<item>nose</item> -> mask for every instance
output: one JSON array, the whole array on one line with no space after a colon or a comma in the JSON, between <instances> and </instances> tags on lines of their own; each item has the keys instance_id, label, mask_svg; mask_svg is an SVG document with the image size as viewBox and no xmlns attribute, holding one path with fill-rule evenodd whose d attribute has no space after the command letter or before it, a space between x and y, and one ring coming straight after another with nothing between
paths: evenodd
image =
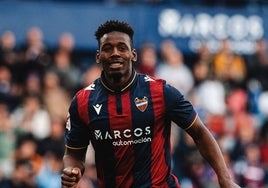
<instances>
[{"instance_id":1,"label":"nose","mask_svg":"<svg viewBox=\"0 0 268 188\"><path fill-rule=\"evenodd\" d=\"M111 56L119 56L119 50L115 47L114 46Z\"/></svg>"}]
</instances>

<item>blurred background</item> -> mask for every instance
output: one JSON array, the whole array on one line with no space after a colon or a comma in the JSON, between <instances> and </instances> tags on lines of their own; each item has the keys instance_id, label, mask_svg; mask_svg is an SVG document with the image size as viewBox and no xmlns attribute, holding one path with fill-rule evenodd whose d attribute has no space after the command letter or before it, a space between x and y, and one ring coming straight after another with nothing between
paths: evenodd
<instances>
[{"instance_id":1,"label":"blurred background","mask_svg":"<svg viewBox=\"0 0 268 188\"><path fill-rule=\"evenodd\" d=\"M231 173L239 185L246 188L268 188L268 42L268 0L75 0L0 0L0 7L0 188L60 188L60 176L62 168L62 158L64 151L64 135L66 117L71 99L78 90L90 84L100 75L101 69L95 62L95 53L98 45L93 35L99 24L109 19L118 19L129 22L135 30L134 44L138 54L138 61L134 65L138 71L153 76L161 77L178 89L192 102L202 119L215 137L221 148ZM191 138L177 127L172 124L172 153L173 157L172 170L179 179L182 188L217 188L217 180L215 174L199 154ZM93 149L89 146L86 164L86 171L79 184L79 188L97 188Z\"/></svg>"}]
</instances>

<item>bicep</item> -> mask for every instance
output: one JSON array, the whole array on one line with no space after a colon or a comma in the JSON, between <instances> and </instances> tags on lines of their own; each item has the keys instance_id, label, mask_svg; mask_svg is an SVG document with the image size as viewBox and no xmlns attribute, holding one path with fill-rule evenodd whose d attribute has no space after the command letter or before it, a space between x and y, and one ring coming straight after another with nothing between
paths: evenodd
<instances>
[{"instance_id":1,"label":"bicep","mask_svg":"<svg viewBox=\"0 0 268 188\"><path fill-rule=\"evenodd\" d=\"M202 138L206 138L207 136L212 137L212 135L208 129L200 119L198 116L197 117L190 127L186 129L186 132L196 141L194 142L201 140Z\"/></svg>"},{"instance_id":2,"label":"bicep","mask_svg":"<svg viewBox=\"0 0 268 188\"><path fill-rule=\"evenodd\" d=\"M217 146L218 148L217 143L211 132L209 130L200 119L199 116L194 122L192 126L187 129L186 130L186 131L193 139L196 145L202 154L204 155L204 152L212 153L212 155L215 150L216 152Z\"/></svg>"}]
</instances>

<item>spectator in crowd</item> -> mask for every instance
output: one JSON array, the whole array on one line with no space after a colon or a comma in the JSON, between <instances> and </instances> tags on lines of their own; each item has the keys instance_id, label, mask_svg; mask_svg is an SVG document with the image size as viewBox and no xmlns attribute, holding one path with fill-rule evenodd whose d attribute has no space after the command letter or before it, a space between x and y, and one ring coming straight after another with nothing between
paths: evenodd
<instances>
[{"instance_id":1,"label":"spectator in crowd","mask_svg":"<svg viewBox=\"0 0 268 188\"><path fill-rule=\"evenodd\" d=\"M213 62L213 71L217 79L225 83L226 85L227 92L234 87L244 87L245 81L244 83L247 74L247 70L245 61L243 57L241 55L234 53L230 46L230 41L227 39L225 39L221 41L221 45L220 49L215 55Z\"/></svg>"},{"instance_id":2,"label":"spectator in crowd","mask_svg":"<svg viewBox=\"0 0 268 188\"><path fill-rule=\"evenodd\" d=\"M61 171L63 166L62 159L64 152L64 139L63 134L64 136L65 118L64 120L58 117L51 117L51 128L50 135L45 138L41 140L40 139L38 150L43 159L43 163L41 165L40 169L37 174L35 179L37 184L40 188L60 188L61 186L60 181Z\"/></svg>"},{"instance_id":3,"label":"spectator in crowd","mask_svg":"<svg viewBox=\"0 0 268 188\"><path fill-rule=\"evenodd\" d=\"M18 75L22 74L20 72L21 70L20 63L19 51L16 45L16 38L15 34L11 31L9 30L7 30L3 32L0 39L0 66L3 67L7 67L9 70L12 80L10 79L10 85L15 85L15 84L19 87L21 87L21 85L19 85L21 77Z\"/></svg>"},{"instance_id":4,"label":"spectator in crowd","mask_svg":"<svg viewBox=\"0 0 268 188\"><path fill-rule=\"evenodd\" d=\"M50 68L50 70L55 72L58 76L59 78L60 84L71 96L75 93L72 93L77 90L77 86L79 85L80 77L80 70L74 64L72 61L71 53L69 51L62 49L58 49L54 55L54 59L53 63Z\"/></svg>"},{"instance_id":5,"label":"spectator in crowd","mask_svg":"<svg viewBox=\"0 0 268 188\"><path fill-rule=\"evenodd\" d=\"M24 72L25 70L23 68L24 64L20 62L22 60L19 54L19 50L17 46L15 33L11 32L13 31L7 30L2 33L0 41L0 58L1 74L3 74L1 80L5 75L7 79L7 71L10 76L9 77L8 82L3 83L2 82L0 87L4 86L7 90L6 91L6 100L10 100L10 96L12 99L17 101L9 101L11 109L18 105L17 103L19 102L16 98L18 99L21 95L23 92L23 88ZM3 82L3 80L0 81ZM6 86L9 85L8 87Z\"/></svg>"},{"instance_id":6,"label":"spectator in crowd","mask_svg":"<svg viewBox=\"0 0 268 188\"><path fill-rule=\"evenodd\" d=\"M256 80L260 83L261 87L261 90L266 91L268 90L268 81L267 83L268 77L268 73L267 75L268 69L268 53L267 40L263 38L257 41L256 42L255 51L253 55L248 56L247 60L247 64L249 72L248 80L252 79Z\"/></svg>"},{"instance_id":7,"label":"spectator in crowd","mask_svg":"<svg viewBox=\"0 0 268 188\"><path fill-rule=\"evenodd\" d=\"M16 164L17 162L24 161L30 165L31 169L31 175L32 175L34 179L41 167L43 162L43 158L42 157L38 152L38 140L30 133L25 133L27 134L22 134L17 137L16 143L16 147L14 153L14 163Z\"/></svg>"},{"instance_id":8,"label":"spectator in crowd","mask_svg":"<svg viewBox=\"0 0 268 188\"><path fill-rule=\"evenodd\" d=\"M257 103L259 111L259 116L260 122L264 123L267 119L268 115L268 91L264 91L262 92L261 92L257 100Z\"/></svg>"},{"instance_id":9,"label":"spectator in crowd","mask_svg":"<svg viewBox=\"0 0 268 188\"><path fill-rule=\"evenodd\" d=\"M54 48L52 54L58 51L62 50L69 54L71 61L75 67L79 68L80 54L79 50L77 50L76 46L76 42L75 38L73 34L69 32L64 32L62 33L61 33L58 39L58 42L55 49Z\"/></svg>"},{"instance_id":10,"label":"spectator in crowd","mask_svg":"<svg viewBox=\"0 0 268 188\"><path fill-rule=\"evenodd\" d=\"M246 145L245 146L245 153L244 158L242 158L236 161L234 165L235 174L237 177L239 183L242 187L257 188L264 188L265 176L265 172L262 166L261 160L260 147L254 142L253 142Z\"/></svg>"},{"instance_id":11,"label":"spectator in crowd","mask_svg":"<svg viewBox=\"0 0 268 188\"><path fill-rule=\"evenodd\" d=\"M261 125L260 136L260 152L261 158L263 165L263 167L265 171L265 185L268 185L268 119L266 119L263 123L262 127Z\"/></svg>"},{"instance_id":12,"label":"spectator in crowd","mask_svg":"<svg viewBox=\"0 0 268 188\"><path fill-rule=\"evenodd\" d=\"M0 173L2 170L3 176L8 176L12 173L13 169L13 162L12 157L15 147L16 136L13 129L11 122L11 117L10 110L8 106L6 101L0 101L0 150Z\"/></svg>"},{"instance_id":13,"label":"spectator in crowd","mask_svg":"<svg viewBox=\"0 0 268 188\"><path fill-rule=\"evenodd\" d=\"M63 154L64 150L64 145L65 147L64 140L65 121L65 119L62 119L56 116L49 118L51 119L51 123L50 134L46 137L43 139L39 141L39 146L38 150L41 155L43 156L51 152L58 152Z\"/></svg>"},{"instance_id":14,"label":"spectator in crowd","mask_svg":"<svg viewBox=\"0 0 268 188\"><path fill-rule=\"evenodd\" d=\"M223 83L216 79L212 68L213 64L214 54L209 51L207 44L203 42L200 47L196 55L193 66L192 70L195 81L195 84L190 96L191 101L194 103L200 115L209 127L216 121L220 120L226 111L225 100L226 91ZM215 131L214 129L210 131Z\"/></svg>"},{"instance_id":15,"label":"spectator in crowd","mask_svg":"<svg viewBox=\"0 0 268 188\"><path fill-rule=\"evenodd\" d=\"M27 160L19 160L15 162L15 168L10 177L2 179L2 182L0 179L0 187L3 188L40 188L36 185L35 180L32 164Z\"/></svg>"},{"instance_id":16,"label":"spectator in crowd","mask_svg":"<svg viewBox=\"0 0 268 188\"><path fill-rule=\"evenodd\" d=\"M268 79L267 73L268 69L268 54L267 41L265 38L261 38L255 42L255 52L252 54L246 56L246 60L248 72L247 81L247 86L249 97L249 103L250 111L259 118L259 121L262 121L266 119L267 114L263 113L263 107L266 108L266 102L265 104L266 99L262 101L263 98L268 90L267 78ZM260 100L262 100L261 104L260 102Z\"/></svg>"},{"instance_id":17,"label":"spectator in crowd","mask_svg":"<svg viewBox=\"0 0 268 188\"><path fill-rule=\"evenodd\" d=\"M7 101L10 108L14 106L16 102L14 101L15 99L12 93L12 74L10 70L7 66L3 65L1 65L0 68L0 97L1 101Z\"/></svg>"},{"instance_id":18,"label":"spectator in crowd","mask_svg":"<svg viewBox=\"0 0 268 188\"><path fill-rule=\"evenodd\" d=\"M69 102L71 101L70 93L66 92L65 88L63 88L60 84L60 80L58 74L53 71L49 70L45 73L43 81L43 89L42 98L44 102L44 107L45 105L46 109L51 117L58 117L62 119L66 119L66 114L68 110L69 106ZM57 108L60 106L62 108Z\"/></svg>"},{"instance_id":19,"label":"spectator in crowd","mask_svg":"<svg viewBox=\"0 0 268 188\"><path fill-rule=\"evenodd\" d=\"M67 32L63 32L59 37L57 47L55 50L55 51L59 50L63 50L68 52L72 54L75 49L75 39L72 33Z\"/></svg>"},{"instance_id":20,"label":"spectator in crowd","mask_svg":"<svg viewBox=\"0 0 268 188\"><path fill-rule=\"evenodd\" d=\"M86 70L82 75L81 82L80 84L82 88L87 86L93 83L93 81L101 75L101 70L102 70L100 66L98 64L94 64L90 66L86 69Z\"/></svg>"},{"instance_id":21,"label":"spectator in crowd","mask_svg":"<svg viewBox=\"0 0 268 188\"><path fill-rule=\"evenodd\" d=\"M246 90L240 89L235 89L230 92L230 93L226 95L226 112L217 117L218 116L213 116L209 119L207 124L211 131L213 131L215 135L221 139L221 142L225 144L221 146L225 149L223 150L228 150L229 152L234 149L233 147L235 142L237 130L240 129L240 126L244 126L245 124L249 124L257 130L258 128L257 122L252 114L249 113L247 109L248 99L247 95Z\"/></svg>"},{"instance_id":22,"label":"spectator in crowd","mask_svg":"<svg viewBox=\"0 0 268 188\"><path fill-rule=\"evenodd\" d=\"M33 62L37 63L41 65L45 65L49 64L49 58L47 58L47 48L45 43L44 42L44 37L41 28L35 26L30 28L29 28L26 34L26 40L24 44L21 49L23 53L23 61L27 63Z\"/></svg>"},{"instance_id":23,"label":"spectator in crowd","mask_svg":"<svg viewBox=\"0 0 268 188\"><path fill-rule=\"evenodd\" d=\"M24 96L23 100L22 105L17 107L12 113L12 123L16 130L22 133L22 134L27 133L31 133L38 139L42 139L48 136L50 132L50 117L43 105L41 96L37 93L29 93Z\"/></svg>"},{"instance_id":24,"label":"spectator in crowd","mask_svg":"<svg viewBox=\"0 0 268 188\"><path fill-rule=\"evenodd\" d=\"M72 95L75 94L72 92L76 91L79 84L81 72L80 71L78 60L78 54L76 53L75 46L75 39L73 35L71 33L67 32L62 32L58 38L58 42L55 49L54 50L51 54L52 56L52 62L50 68L53 71L57 73L60 79L60 85L64 88Z\"/></svg>"},{"instance_id":25,"label":"spectator in crowd","mask_svg":"<svg viewBox=\"0 0 268 188\"><path fill-rule=\"evenodd\" d=\"M20 79L24 82L27 77L29 73L35 72L41 76L42 77L46 68L48 67L51 61L51 58L48 52L47 46L46 45L44 41L44 37L41 28L35 26L28 29L26 35L25 40L23 44L20 48L20 53L21 59L20 70L19 75L20 73Z\"/></svg>"},{"instance_id":26,"label":"spectator in crowd","mask_svg":"<svg viewBox=\"0 0 268 188\"><path fill-rule=\"evenodd\" d=\"M39 74L38 74L34 72L32 73L31 73L27 76L23 89L23 93L38 93L40 96L42 93L43 88L42 85L42 79Z\"/></svg>"},{"instance_id":27,"label":"spectator in crowd","mask_svg":"<svg viewBox=\"0 0 268 188\"><path fill-rule=\"evenodd\" d=\"M248 101L247 95L245 91L240 89L236 89L238 90L234 90L227 96L227 100L228 112L229 112L228 117L229 124L225 125L226 132L231 133L233 133L233 137L237 139L235 140L231 154L232 160L237 160L244 156L245 156L245 146L252 143L257 141L257 134L259 130L258 129L257 123L254 118L247 110L247 99Z\"/></svg>"},{"instance_id":28,"label":"spectator in crowd","mask_svg":"<svg viewBox=\"0 0 268 188\"><path fill-rule=\"evenodd\" d=\"M191 95L191 100L195 105L201 116L204 120L206 119L208 115L223 115L226 111L226 105L225 101L226 91L224 86L223 83L216 79L212 77L204 81L196 87L194 89Z\"/></svg>"},{"instance_id":29,"label":"spectator in crowd","mask_svg":"<svg viewBox=\"0 0 268 188\"><path fill-rule=\"evenodd\" d=\"M146 42L148 43L145 43L141 46L140 51L139 59L138 60L137 65L133 65L137 67L137 71L151 76L155 76L156 68L158 64L158 58L156 48L153 43L152 43Z\"/></svg>"},{"instance_id":30,"label":"spectator in crowd","mask_svg":"<svg viewBox=\"0 0 268 188\"><path fill-rule=\"evenodd\" d=\"M201 157L194 143L193 139L187 134L183 132L180 132L180 133L178 141L178 146L175 148L173 156L173 170L174 174L180 178L181 185L183 188L184 184L191 184L191 186L193 186L198 182L193 182L197 180L196 179L192 177L189 166L192 166L192 162L194 162L193 160L191 161L195 155L197 157L194 159L200 159Z\"/></svg>"},{"instance_id":31,"label":"spectator in crowd","mask_svg":"<svg viewBox=\"0 0 268 188\"><path fill-rule=\"evenodd\" d=\"M15 34L11 31L10 30L6 30L1 34L0 41L0 65L5 65L10 67L10 68L16 64L18 60L18 50L16 44L16 38Z\"/></svg>"},{"instance_id":32,"label":"spectator in crowd","mask_svg":"<svg viewBox=\"0 0 268 188\"><path fill-rule=\"evenodd\" d=\"M244 157L245 155L246 146L250 144L255 142L257 138L257 131L253 125L251 124L242 124L237 128L235 136L236 138L233 148L233 150L231 154L232 160L236 161Z\"/></svg>"},{"instance_id":33,"label":"spectator in crowd","mask_svg":"<svg viewBox=\"0 0 268 188\"><path fill-rule=\"evenodd\" d=\"M213 57L214 59L214 54L210 52L210 51L206 43L204 42L203 42L200 47L196 55L196 59L194 61L193 70L192 70L195 82L195 87L198 87L202 82L207 80L213 77L212 67Z\"/></svg>"},{"instance_id":34,"label":"spectator in crowd","mask_svg":"<svg viewBox=\"0 0 268 188\"><path fill-rule=\"evenodd\" d=\"M193 88L194 84L194 80L193 75L191 71L184 62L183 55L181 51L177 48L175 43L171 40L164 40L161 45L161 56L162 62L157 66L156 73L156 77L159 77L164 79L170 84L181 91L186 97L190 94L189 93Z\"/></svg>"},{"instance_id":35,"label":"spectator in crowd","mask_svg":"<svg viewBox=\"0 0 268 188\"><path fill-rule=\"evenodd\" d=\"M60 188L61 186L60 179L61 181L61 173L63 166L62 159L63 155L63 151L61 149L59 150L52 149L43 156L43 162L40 167L40 169L36 175L35 177L35 181L38 186L38 188Z\"/></svg>"}]
</instances>

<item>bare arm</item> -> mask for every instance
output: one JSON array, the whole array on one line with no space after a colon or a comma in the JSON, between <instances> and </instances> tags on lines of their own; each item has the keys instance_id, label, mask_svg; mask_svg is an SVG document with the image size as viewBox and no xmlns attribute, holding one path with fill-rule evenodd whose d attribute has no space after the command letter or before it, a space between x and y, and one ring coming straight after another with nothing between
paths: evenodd
<instances>
[{"instance_id":1,"label":"bare arm","mask_svg":"<svg viewBox=\"0 0 268 188\"><path fill-rule=\"evenodd\" d=\"M64 169L63 169L61 178L62 180L62 188L75 188L77 184L81 178L84 172L85 168L84 163L85 163L85 159L87 148L77 149L73 149L66 147L64 157L63 156Z\"/></svg>"},{"instance_id":2,"label":"bare arm","mask_svg":"<svg viewBox=\"0 0 268 188\"><path fill-rule=\"evenodd\" d=\"M222 188L238 188L239 186L234 183L230 174L227 167L220 149L216 141L212 135L199 118L197 118L193 125L188 129L186 130L188 134L192 137L197 147L201 154L208 162L212 167L217 175L219 183L221 187Z\"/></svg>"}]
</instances>

